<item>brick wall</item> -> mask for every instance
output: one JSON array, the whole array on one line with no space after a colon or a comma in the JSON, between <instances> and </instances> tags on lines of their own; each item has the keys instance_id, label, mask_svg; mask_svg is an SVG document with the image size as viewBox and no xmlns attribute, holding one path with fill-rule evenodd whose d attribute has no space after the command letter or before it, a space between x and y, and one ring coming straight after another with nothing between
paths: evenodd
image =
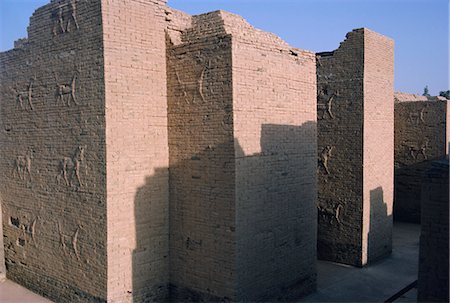
<instances>
[{"instance_id":1,"label":"brick wall","mask_svg":"<svg viewBox=\"0 0 450 303\"><path fill-rule=\"evenodd\" d=\"M277 37L255 30L239 17L223 12L215 12L193 17L192 28L185 29L179 39L170 37L168 53L169 138L170 154L170 268L173 300L225 299L250 300L277 299L284 295L297 295L306 293L315 288L315 229L310 227L315 225L315 177L313 173L315 165L315 59L312 53L291 49Z\"/></svg>"},{"instance_id":2,"label":"brick wall","mask_svg":"<svg viewBox=\"0 0 450 303\"><path fill-rule=\"evenodd\" d=\"M395 187L394 218L397 220L418 223L420 222L421 180L421 175L430 168L431 162L433 160L445 157L446 153L448 137L446 134L447 122L446 124L447 101L443 100L428 100L428 98L422 96L419 98L413 95L401 93L403 94L396 94L395 103Z\"/></svg>"},{"instance_id":3,"label":"brick wall","mask_svg":"<svg viewBox=\"0 0 450 303\"><path fill-rule=\"evenodd\" d=\"M103 67L103 51L100 1L77 1L74 8L69 1L53 1L40 8L31 17L28 32L28 38L16 44L17 48L0 54L0 171L0 192L2 201L5 252L8 278L58 302L101 302L106 300L107 284L106 233L106 166Z\"/></svg>"},{"instance_id":4,"label":"brick wall","mask_svg":"<svg viewBox=\"0 0 450 303\"><path fill-rule=\"evenodd\" d=\"M448 160L432 161L428 171L423 175L421 217L421 227L419 261L418 290L418 302L449 302L449 171Z\"/></svg>"},{"instance_id":5,"label":"brick wall","mask_svg":"<svg viewBox=\"0 0 450 303\"><path fill-rule=\"evenodd\" d=\"M392 185L392 158L390 154L393 148L393 111L392 104L393 84L393 41L366 29L357 29L347 34L346 39L336 51L317 54L318 176L318 208L319 212L318 241L318 256L322 259L360 266L366 264L369 250L373 260L390 251L391 231Z\"/></svg>"},{"instance_id":6,"label":"brick wall","mask_svg":"<svg viewBox=\"0 0 450 303\"><path fill-rule=\"evenodd\" d=\"M168 187L168 142L167 119L165 30L165 1L111 0L102 2L103 33L105 64L106 127L107 177L108 261L108 302L140 302L144 300L162 300L168 297L167 285L169 276L168 245L169 230Z\"/></svg>"}]
</instances>

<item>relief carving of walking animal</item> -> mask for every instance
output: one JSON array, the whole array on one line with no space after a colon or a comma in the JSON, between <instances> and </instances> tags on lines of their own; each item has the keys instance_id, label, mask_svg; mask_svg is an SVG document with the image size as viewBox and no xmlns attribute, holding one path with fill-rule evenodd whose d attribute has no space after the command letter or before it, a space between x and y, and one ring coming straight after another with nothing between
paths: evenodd
<instances>
[{"instance_id":1,"label":"relief carving of walking animal","mask_svg":"<svg viewBox=\"0 0 450 303\"><path fill-rule=\"evenodd\" d=\"M409 116L408 121L413 124L418 125L421 123L425 124L424 114L425 112L425 108L422 108L419 113L410 113Z\"/></svg>"},{"instance_id":2,"label":"relief carving of walking animal","mask_svg":"<svg viewBox=\"0 0 450 303\"><path fill-rule=\"evenodd\" d=\"M83 186L80 173L82 164L84 163L84 158L85 146L79 146L74 153L73 157L64 157L60 162L60 168L59 166L60 171L57 177L57 183L59 184L62 178L67 186L74 186L74 179L76 179L79 187Z\"/></svg>"},{"instance_id":3,"label":"relief carving of walking animal","mask_svg":"<svg viewBox=\"0 0 450 303\"><path fill-rule=\"evenodd\" d=\"M71 106L71 100L76 104L74 105L79 105L79 104L76 97L76 85L77 73L74 73L74 74L70 83L64 84L59 84L59 82L55 72L55 77L57 84L57 98L56 102L61 101L64 106L65 102L65 97L67 100L67 106Z\"/></svg>"},{"instance_id":4,"label":"relief carving of walking animal","mask_svg":"<svg viewBox=\"0 0 450 303\"><path fill-rule=\"evenodd\" d=\"M410 154L413 159L418 159L419 155L422 155L423 159L426 160L428 159L427 154L427 149L429 149L429 143L427 139L424 143L419 146L410 146L409 149Z\"/></svg>"},{"instance_id":5,"label":"relief carving of walking animal","mask_svg":"<svg viewBox=\"0 0 450 303\"><path fill-rule=\"evenodd\" d=\"M319 162L319 168L322 167L325 171L328 176L330 173L328 165L328 162L332 155L332 152L334 148L334 146L329 146L328 144L322 151L320 155Z\"/></svg>"},{"instance_id":6,"label":"relief carving of walking animal","mask_svg":"<svg viewBox=\"0 0 450 303\"><path fill-rule=\"evenodd\" d=\"M15 163L12 174L13 177L17 176L20 180L26 181L28 176L28 181L32 181L32 177L31 170L33 155L32 151L30 151L24 156L21 155L16 157L15 162Z\"/></svg>"},{"instance_id":7,"label":"relief carving of walking animal","mask_svg":"<svg viewBox=\"0 0 450 303\"><path fill-rule=\"evenodd\" d=\"M178 84L181 86L181 90L183 91L183 95L187 104L194 104L198 98L203 102L205 102L205 98L203 94L203 86L204 78L206 70L206 66L201 72L197 81L193 82L186 82L182 81L180 77L178 72L176 70L176 75Z\"/></svg>"},{"instance_id":8,"label":"relief carving of walking animal","mask_svg":"<svg viewBox=\"0 0 450 303\"><path fill-rule=\"evenodd\" d=\"M339 203L335 208L324 207L318 204L318 208L319 214L322 218L322 219L327 220L330 225L334 225L333 224L334 221L338 223L338 224L342 224L341 218L342 216L343 209L343 205Z\"/></svg>"},{"instance_id":9,"label":"relief carving of walking animal","mask_svg":"<svg viewBox=\"0 0 450 303\"><path fill-rule=\"evenodd\" d=\"M335 92L330 95L327 88L326 87L319 93L317 107L318 112L321 111L322 113L321 119L325 119L326 115L327 115L332 119L336 118L335 117L333 113L332 108L333 102L335 97L339 96L339 92Z\"/></svg>"},{"instance_id":10,"label":"relief carving of walking animal","mask_svg":"<svg viewBox=\"0 0 450 303\"><path fill-rule=\"evenodd\" d=\"M58 220L57 225L58 231L60 240L59 240L63 250L65 256L70 256L72 251L78 261L80 261L80 257L78 249L78 237L80 229L79 225L72 235L70 235L64 234L61 227L61 224Z\"/></svg>"},{"instance_id":11,"label":"relief carving of walking animal","mask_svg":"<svg viewBox=\"0 0 450 303\"><path fill-rule=\"evenodd\" d=\"M22 110L25 110L24 102L27 101L30 108L30 110L34 110L33 104L32 101L32 91L33 87L34 79L31 79L26 90L25 91L21 91L16 88L12 89L15 95L16 101L19 105Z\"/></svg>"},{"instance_id":12,"label":"relief carving of walking animal","mask_svg":"<svg viewBox=\"0 0 450 303\"><path fill-rule=\"evenodd\" d=\"M52 16L53 20L53 29L52 31L54 36L68 32L70 32L72 21L76 29L79 29L79 26L77 18L77 11L76 0L70 0L69 3L63 5L59 5L55 10ZM67 22L65 21L67 18Z\"/></svg>"}]
</instances>

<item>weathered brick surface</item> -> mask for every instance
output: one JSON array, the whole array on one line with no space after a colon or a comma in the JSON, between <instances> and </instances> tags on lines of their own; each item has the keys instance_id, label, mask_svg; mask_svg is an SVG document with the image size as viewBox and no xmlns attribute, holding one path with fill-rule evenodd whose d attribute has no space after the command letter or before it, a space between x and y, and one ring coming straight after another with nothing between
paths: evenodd
<instances>
[{"instance_id":1,"label":"weathered brick surface","mask_svg":"<svg viewBox=\"0 0 450 303\"><path fill-rule=\"evenodd\" d=\"M3 248L4 247L3 232L3 227L2 221L3 221L2 209L2 202L0 197L0 281L4 280L6 277L6 272L5 257L4 252L5 252Z\"/></svg>"},{"instance_id":2,"label":"weathered brick surface","mask_svg":"<svg viewBox=\"0 0 450 303\"><path fill-rule=\"evenodd\" d=\"M449 169L448 160L433 161L430 165L430 169L423 174L421 216L421 229L419 259L418 292L418 302L449 302Z\"/></svg>"},{"instance_id":3,"label":"weathered brick surface","mask_svg":"<svg viewBox=\"0 0 450 303\"><path fill-rule=\"evenodd\" d=\"M366 29L359 29L348 33L346 39L336 51L317 54L318 142L318 205L319 215L318 238L318 258L360 266L367 263L368 255L373 260L389 252L391 247L393 159L392 155L393 149L393 41Z\"/></svg>"},{"instance_id":4,"label":"weathered brick surface","mask_svg":"<svg viewBox=\"0 0 450 303\"><path fill-rule=\"evenodd\" d=\"M431 161L445 157L446 153L448 138L446 120L448 101L401 93L395 95L395 185L394 218L397 220L418 223L420 222L421 180L422 174L431 167Z\"/></svg>"},{"instance_id":5,"label":"weathered brick surface","mask_svg":"<svg viewBox=\"0 0 450 303\"><path fill-rule=\"evenodd\" d=\"M170 175L170 276L173 300L226 299L247 301L276 299L303 294L313 290L315 286L315 176L314 172L316 147L315 106L315 59L313 54L299 50L294 50L274 36L255 30L239 17L221 11L193 17L192 27L181 34L181 40L170 39L168 52Z\"/></svg>"},{"instance_id":6,"label":"weathered brick surface","mask_svg":"<svg viewBox=\"0 0 450 303\"><path fill-rule=\"evenodd\" d=\"M103 78L104 68L100 1L77 1L73 8L70 1L52 1L38 9L31 18L28 30L28 39L16 44L17 48L0 54L0 93L1 97L0 116L0 192L2 200L7 277L58 302L106 302L107 285L106 202L105 100Z\"/></svg>"},{"instance_id":7,"label":"weathered brick surface","mask_svg":"<svg viewBox=\"0 0 450 303\"><path fill-rule=\"evenodd\" d=\"M111 0L102 2L102 15L105 67L107 179L108 257L108 302L140 302L165 300L168 296L169 267L168 250L169 240L168 169L168 141L167 118L165 29L165 1Z\"/></svg>"}]
</instances>

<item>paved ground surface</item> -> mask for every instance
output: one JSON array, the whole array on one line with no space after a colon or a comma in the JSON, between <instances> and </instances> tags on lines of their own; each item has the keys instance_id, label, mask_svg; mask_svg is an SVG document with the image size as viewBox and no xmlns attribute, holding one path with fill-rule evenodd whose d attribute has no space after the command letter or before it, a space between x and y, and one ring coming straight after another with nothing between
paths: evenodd
<instances>
[{"instance_id":1,"label":"paved ground surface","mask_svg":"<svg viewBox=\"0 0 450 303\"><path fill-rule=\"evenodd\" d=\"M329 262L318 261L318 291L300 301L302 302L383 302L403 289L411 283L417 280L418 258L420 226L414 224L394 223L393 252L391 256L366 268L357 268ZM47 300L10 281L0 282L0 303L52 303ZM393 302L416 302L417 290L413 288Z\"/></svg>"},{"instance_id":2,"label":"paved ground surface","mask_svg":"<svg viewBox=\"0 0 450 303\"><path fill-rule=\"evenodd\" d=\"M394 223L393 246L393 251L391 256L380 261L366 268L357 268L329 262L318 261L318 291L301 300L301 302L383 302L403 289L417 279L419 245L420 225L403 223ZM416 289L414 288L393 302L416 302Z\"/></svg>"}]
</instances>

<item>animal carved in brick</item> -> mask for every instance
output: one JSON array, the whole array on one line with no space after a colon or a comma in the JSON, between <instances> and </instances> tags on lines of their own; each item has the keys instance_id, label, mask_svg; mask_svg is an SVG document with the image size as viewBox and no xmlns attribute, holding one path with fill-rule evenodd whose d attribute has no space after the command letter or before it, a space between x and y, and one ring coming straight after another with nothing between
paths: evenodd
<instances>
[{"instance_id":1,"label":"animal carved in brick","mask_svg":"<svg viewBox=\"0 0 450 303\"><path fill-rule=\"evenodd\" d=\"M64 255L69 256L72 254L74 254L77 260L80 261L80 257L78 249L78 238L80 230L80 226L77 227L77 228L72 235L70 235L63 233L61 226L61 224L58 220L57 225L59 235L60 243L64 253Z\"/></svg>"},{"instance_id":2,"label":"animal carved in brick","mask_svg":"<svg viewBox=\"0 0 450 303\"><path fill-rule=\"evenodd\" d=\"M329 176L330 172L328 164L330 157L331 159L333 148L334 150L334 146L329 146L328 144L322 151L319 158L319 168L322 167Z\"/></svg>"},{"instance_id":3,"label":"animal carved in brick","mask_svg":"<svg viewBox=\"0 0 450 303\"><path fill-rule=\"evenodd\" d=\"M317 107L318 112L322 113L321 119L325 119L327 115L332 119L336 118L335 117L332 110L334 98L340 95L337 91L331 94L328 92L328 88L324 87L319 94L318 98Z\"/></svg>"},{"instance_id":4,"label":"animal carved in brick","mask_svg":"<svg viewBox=\"0 0 450 303\"><path fill-rule=\"evenodd\" d=\"M425 124L424 113L425 115L425 108L423 108L417 113L411 113L410 112L408 121L413 124L418 125L421 123Z\"/></svg>"},{"instance_id":5,"label":"animal carved in brick","mask_svg":"<svg viewBox=\"0 0 450 303\"><path fill-rule=\"evenodd\" d=\"M206 69L206 67L202 69L202 70L196 81L182 81L179 75L178 71L176 71L176 75L178 83L180 86L183 93L183 95L187 104L193 104L197 102L198 101L204 102L205 98L203 92L203 86Z\"/></svg>"},{"instance_id":6,"label":"animal carved in brick","mask_svg":"<svg viewBox=\"0 0 450 303\"><path fill-rule=\"evenodd\" d=\"M24 107L25 100L27 101L30 109L34 110L32 99L32 92L34 79L31 79L29 83L27 88L25 91L21 91L16 88L12 89L15 95L16 102L17 102L22 110L25 110L25 105Z\"/></svg>"},{"instance_id":7,"label":"animal carved in brick","mask_svg":"<svg viewBox=\"0 0 450 303\"><path fill-rule=\"evenodd\" d=\"M58 6L52 15L53 21L53 27L52 31L54 36L65 33L71 31L71 27L75 26L75 29L79 29L79 26L77 18L77 11L76 0L70 0L67 4Z\"/></svg>"},{"instance_id":8,"label":"animal carved in brick","mask_svg":"<svg viewBox=\"0 0 450 303\"><path fill-rule=\"evenodd\" d=\"M85 158L84 159L85 146L78 146L72 157L64 157L60 162L60 171L57 177L57 183L59 184L62 178L67 186L73 186L75 179L80 187L84 186L83 185L81 175L81 167L83 163Z\"/></svg>"},{"instance_id":9,"label":"animal carved in brick","mask_svg":"<svg viewBox=\"0 0 450 303\"><path fill-rule=\"evenodd\" d=\"M424 143L419 146L410 146L409 149L410 154L413 159L418 159L420 155L422 156L424 160L428 160L427 151L429 148L429 142L427 139Z\"/></svg>"},{"instance_id":10,"label":"animal carved in brick","mask_svg":"<svg viewBox=\"0 0 450 303\"><path fill-rule=\"evenodd\" d=\"M319 205L318 206L319 216L321 216L323 220L326 220L331 225L335 224L333 223L335 222L339 224L342 224L342 216L344 207L343 205L339 203L335 208L333 207L326 207Z\"/></svg>"},{"instance_id":11,"label":"animal carved in brick","mask_svg":"<svg viewBox=\"0 0 450 303\"><path fill-rule=\"evenodd\" d=\"M61 84L60 85L55 72L55 78L57 82L57 104L60 100L64 106L65 102L65 98L67 101L67 106L71 106L71 99L76 105L80 105L79 104L76 97L76 85L77 73L74 73L74 74L70 83L65 83Z\"/></svg>"},{"instance_id":12,"label":"animal carved in brick","mask_svg":"<svg viewBox=\"0 0 450 303\"><path fill-rule=\"evenodd\" d=\"M17 176L20 180L26 181L27 179L32 182L31 166L32 168L32 160L33 156L32 151L30 151L24 156L20 155L15 159L15 163L14 168L12 173L13 177Z\"/></svg>"},{"instance_id":13,"label":"animal carved in brick","mask_svg":"<svg viewBox=\"0 0 450 303\"><path fill-rule=\"evenodd\" d=\"M76 29L79 29L79 27L77 19L77 13L76 0L70 0L69 5L69 18L67 24L66 31L69 32L70 32L71 23L73 22L75 26Z\"/></svg>"}]
</instances>

